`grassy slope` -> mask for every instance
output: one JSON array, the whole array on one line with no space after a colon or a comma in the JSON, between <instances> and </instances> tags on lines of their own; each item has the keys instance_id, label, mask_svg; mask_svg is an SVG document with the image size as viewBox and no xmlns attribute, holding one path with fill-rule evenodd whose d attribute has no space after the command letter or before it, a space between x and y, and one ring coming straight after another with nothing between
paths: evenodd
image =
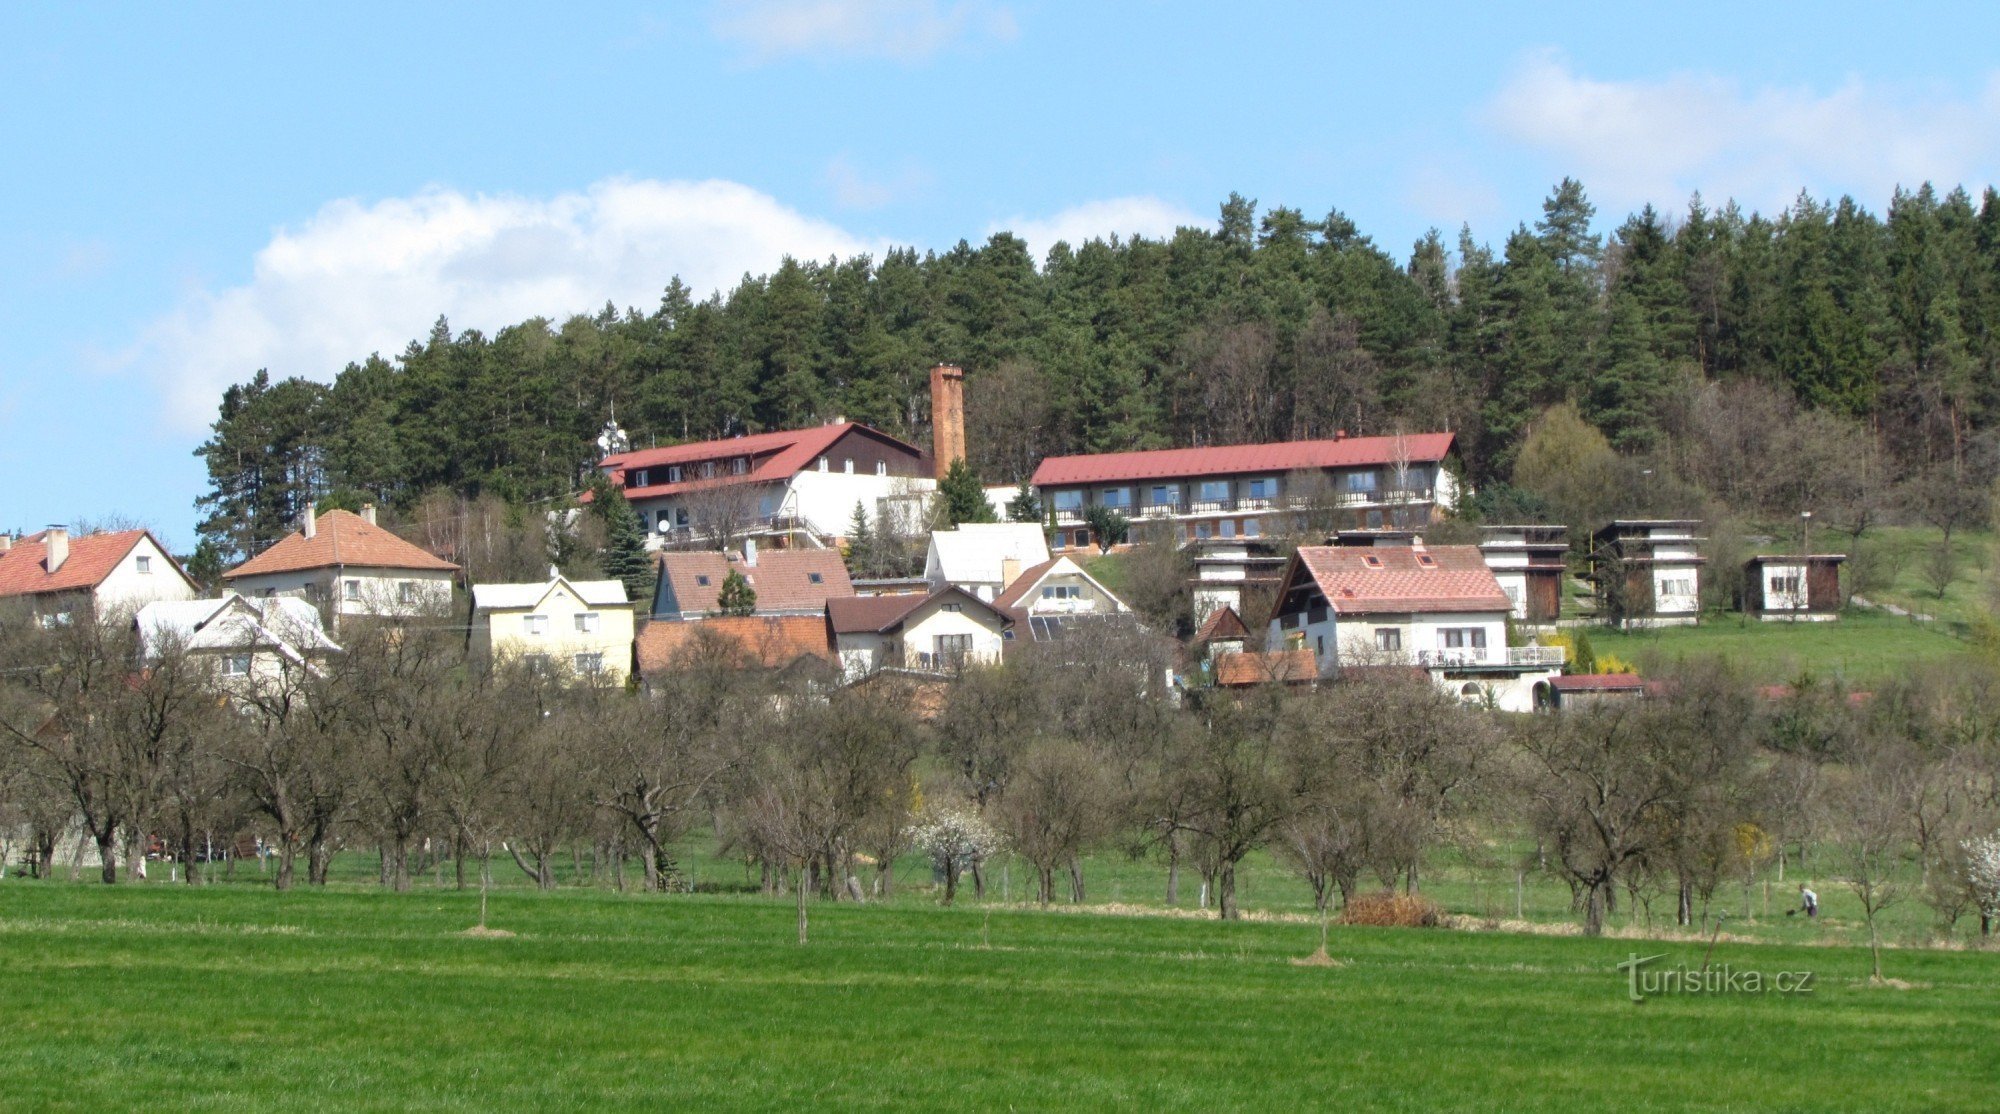
<instances>
[{"instance_id":1,"label":"grassy slope","mask_svg":"<svg viewBox=\"0 0 2000 1114\"><path fill-rule=\"evenodd\" d=\"M1846 949L1722 945L1715 958L1741 969L1820 971L1814 997L1673 998L1632 1006L1613 967L1633 949L1626 942L1337 928L1332 951L1350 964L1329 970L1290 964L1313 945L1309 927L908 907L817 907L813 946L795 947L787 904L729 897L640 898L584 892L496 897L493 922L522 933L512 940L462 939L477 899L459 894L275 893L232 886L200 891L8 883L0 910L0 1093L12 1107L253 1109L314 1107L571 1109L648 1106L1115 1106L1487 1108L1990 1108L2000 957L1979 953L1897 953L1892 972L1923 986L1901 992L1854 985L1864 958ZM1658 945L1676 961L1700 962L1695 945Z\"/></svg>"},{"instance_id":2,"label":"grassy slope","mask_svg":"<svg viewBox=\"0 0 2000 1114\"><path fill-rule=\"evenodd\" d=\"M1813 623L1766 623L1735 615L1709 616L1699 626L1623 632L1591 627L1587 633L1598 655L1610 653L1648 673L1650 664L1715 655L1731 660L1757 681L1788 682L1806 672L1864 686L1968 654L1969 644L1946 631L1884 614L1851 610L1837 621Z\"/></svg>"}]
</instances>

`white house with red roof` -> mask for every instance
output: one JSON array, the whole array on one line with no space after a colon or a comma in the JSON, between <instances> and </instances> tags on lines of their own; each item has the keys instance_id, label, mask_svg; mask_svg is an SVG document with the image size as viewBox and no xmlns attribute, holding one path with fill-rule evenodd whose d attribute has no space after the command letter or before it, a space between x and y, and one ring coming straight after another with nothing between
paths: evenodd
<instances>
[{"instance_id":1,"label":"white house with red roof","mask_svg":"<svg viewBox=\"0 0 2000 1114\"><path fill-rule=\"evenodd\" d=\"M1441 432L1224 446L1053 457L1043 460L1030 481L1054 517L1057 548L1080 548L1092 542L1083 516L1092 505L1116 510L1132 521L1165 520L1179 524L1185 539L1256 537L1283 530L1282 511L1324 506L1349 515L1354 528L1419 527L1456 504L1459 486L1448 463L1454 451L1454 434Z\"/></svg>"},{"instance_id":2,"label":"white house with red roof","mask_svg":"<svg viewBox=\"0 0 2000 1114\"><path fill-rule=\"evenodd\" d=\"M1509 647L1506 626L1512 604L1475 546L1426 546L1416 538L1408 546L1302 546L1286 566L1267 628L1267 649L1311 651L1322 677L1332 677L1345 668L1378 666L1415 667L1424 670L1441 689L1464 700L1488 703L1502 710L1527 712L1548 701L1548 684L1564 665L1565 653L1560 647Z\"/></svg>"},{"instance_id":3,"label":"white house with red roof","mask_svg":"<svg viewBox=\"0 0 2000 1114\"><path fill-rule=\"evenodd\" d=\"M756 596L754 614L768 616L821 616L829 599L855 596L854 588L839 552L831 550L762 550L752 542L746 544L741 557L721 551L688 551L663 553L658 558L660 573L652 608L654 620L708 620L719 614L721 589L730 572L740 573Z\"/></svg>"},{"instance_id":4,"label":"white house with red roof","mask_svg":"<svg viewBox=\"0 0 2000 1114\"><path fill-rule=\"evenodd\" d=\"M340 616L404 617L445 612L452 604L452 586L459 567L399 537L378 524L372 504L358 513L335 509L321 516L308 506L300 528L222 576L230 588L245 596L299 595L321 606L330 614L337 630Z\"/></svg>"},{"instance_id":5,"label":"white house with red roof","mask_svg":"<svg viewBox=\"0 0 2000 1114\"><path fill-rule=\"evenodd\" d=\"M885 669L955 674L967 665L999 663L1016 618L961 588L948 586L930 593L829 599L826 605L827 635L847 679L851 681Z\"/></svg>"},{"instance_id":6,"label":"white house with red roof","mask_svg":"<svg viewBox=\"0 0 2000 1114\"><path fill-rule=\"evenodd\" d=\"M928 456L921 449L865 425L843 421L808 429L775 432L610 454L598 466L643 517L654 545L691 543L723 523L728 535L804 535L809 545L845 536L857 503L874 525L889 505L936 490Z\"/></svg>"},{"instance_id":7,"label":"white house with red roof","mask_svg":"<svg viewBox=\"0 0 2000 1114\"><path fill-rule=\"evenodd\" d=\"M149 532L141 529L87 534L73 537L65 527L56 526L22 538L0 533L0 600L27 601L45 623L65 622L83 604L101 614L129 614L152 602L188 600L200 595L198 587Z\"/></svg>"}]
</instances>

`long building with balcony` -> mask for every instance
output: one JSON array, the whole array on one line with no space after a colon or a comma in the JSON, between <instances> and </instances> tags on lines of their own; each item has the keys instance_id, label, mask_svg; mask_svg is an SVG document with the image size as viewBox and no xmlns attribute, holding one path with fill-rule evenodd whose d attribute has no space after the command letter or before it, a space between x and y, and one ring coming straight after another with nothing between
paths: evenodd
<instances>
[{"instance_id":1,"label":"long building with balcony","mask_svg":"<svg viewBox=\"0 0 2000 1114\"><path fill-rule=\"evenodd\" d=\"M1307 511L1329 511L1314 516L1319 526L1366 528L1423 526L1456 504L1459 489L1453 467L1454 434L1443 432L1225 446L1050 457L1043 461L1030 480L1054 523L1056 549L1082 548L1093 543L1087 519L1091 507L1105 507L1133 522L1173 522L1184 540L1254 537L1281 532Z\"/></svg>"},{"instance_id":2,"label":"long building with balcony","mask_svg":"<svg viewBox=\"0 0 2000 1114\"><path fill-rule=\"evenodd\" d=\"M1560 647L1508 646L1507 623L1512 603L1475 546L1427 546L1415 537L1406 545L1302 546L1287 564L1267 626L1267 650L1311 652L1321 677L1333 678L1345 669L1377 667L1414 668L1426 673L1440 690L1466 702L1487 704L1505 711L1529 711L1549 703L1549 682L1562 671L1566 652Z\"/></svg>"}]
</instances>

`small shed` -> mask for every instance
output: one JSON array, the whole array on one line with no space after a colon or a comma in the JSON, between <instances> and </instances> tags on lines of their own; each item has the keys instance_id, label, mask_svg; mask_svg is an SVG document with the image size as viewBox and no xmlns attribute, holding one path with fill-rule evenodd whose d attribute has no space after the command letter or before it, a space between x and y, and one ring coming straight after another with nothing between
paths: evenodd
<instances>
[{"instance_id":1,"label":"small shed","mask_svg":"<svg viewBox=\"0 0 2000 1114\"><path fill-rule=\"evenodd\" d=\"M1638 674L1572 674L1553 677L1549 682L1549 707L1558 710L1577 710L1637 698L1645 694L1645 683Z\"/></svg>"},{"instance_id":2,"label":"small shed","mask_svg":"<svg viewBox=\"0 0 2000 1114\"><path fill-rule=\"evenodd\" d=\"M1809 554L1805 555L1757 555L1745 562L1744 610L1766 621L1819 621L1837 619L1842 602L1839 581L1839 566L1847 559L1845 554Z\"/></svg>"}]
</instances>

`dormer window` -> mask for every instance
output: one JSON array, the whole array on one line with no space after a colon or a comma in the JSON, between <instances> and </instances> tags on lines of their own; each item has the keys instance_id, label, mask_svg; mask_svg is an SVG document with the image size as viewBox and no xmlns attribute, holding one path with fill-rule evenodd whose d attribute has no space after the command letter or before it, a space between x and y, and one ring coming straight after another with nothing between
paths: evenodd
<instances>
[{"instance_id":1,"label":"dormer window","mask_svg":"<svg viewBox=\"0 0 2000 1114\"><path fill-rule=\"evenodd\" d=\"M854 460L851 458L844 458L844 474L853 474L854 470Z\"/></svg>"},{"instance_id":2,"label":"dormer window","mask_svg":"<svg viewBox=\"0 0 2000 1114\"><path fill-rule=\"evenodd\" d=\"M711 461L707 461L702 463L700 467L700 476L705 479L712 478L715 474L715 462Z\"/></svg>"},{"instance_id":3,"label":"dormer window","mask_svg":"<svg viewBox=\"0 0 2000 1114\"><path fill-rule=\"evenodd\" d=\"M1436 563L1434 558L1427 554L1418 554L1416 557L1417 563L1422 567L1427 569L1436 567Z\"/></svg>"},{"instance_id":4,"label":"dormer window","mask_svg":"<svg viewBox=\"0 0 2000 1114\"><path fill-rule=\"evenodd\" d=\"M1383 567L1381 560L1378 556L1367 554L1362 558L1366 567L1373 569L1379 569Z\"/></svg>"},{"instance_id":5,"label":"dormer window","mask_svg":"<svg viewBox=\"0 0 2000 1114\"><path fill-rule=\"evenodd\" d=\"M678 465L672 465L667 468L667 474L668 482L673 483L681 482L684 474L682 467Z\"/></svg>"},{"instance_id":6,"label":"dormer window","mask_svg":"<svg viewBox=\"0 0 2000 1114\"><path fill-rule=\"evenodd\" d=\"M886 461L877 461L875 467L875 474L878 476L885 476L888 474Z\"/></svg>"},{"instance_id":7,"label":"dormer window","mask_svg":"<svg viewBox=\"0 0 2000 1114\"><path fill-rule=\"evenodd\" d=\"M817 585L823 583L823 574L816 572L812 572L807 575L809 583Z\"/></svg>"},{"instance_id":8,"label":"dormer window","mask_svg":"<svg viewBox=\"0 0 2000 1114\"><path fill-rule=\"evenodd\" d=\"M822 456L818 459L817 464L818 471L825 473L830 470L830 463L827 457Z\"/></svg>"},{"instance_id":9,"label":"dormer window","mask_svg":"<svg viewBox=\"0 0 2000 1114\"><path fill-rule=\"evenodd\" d=\"M732 458L731 465L731 473L735 475L744 475L748 470L748 459L745 457Z\"/></svg>"}]
</instances>

